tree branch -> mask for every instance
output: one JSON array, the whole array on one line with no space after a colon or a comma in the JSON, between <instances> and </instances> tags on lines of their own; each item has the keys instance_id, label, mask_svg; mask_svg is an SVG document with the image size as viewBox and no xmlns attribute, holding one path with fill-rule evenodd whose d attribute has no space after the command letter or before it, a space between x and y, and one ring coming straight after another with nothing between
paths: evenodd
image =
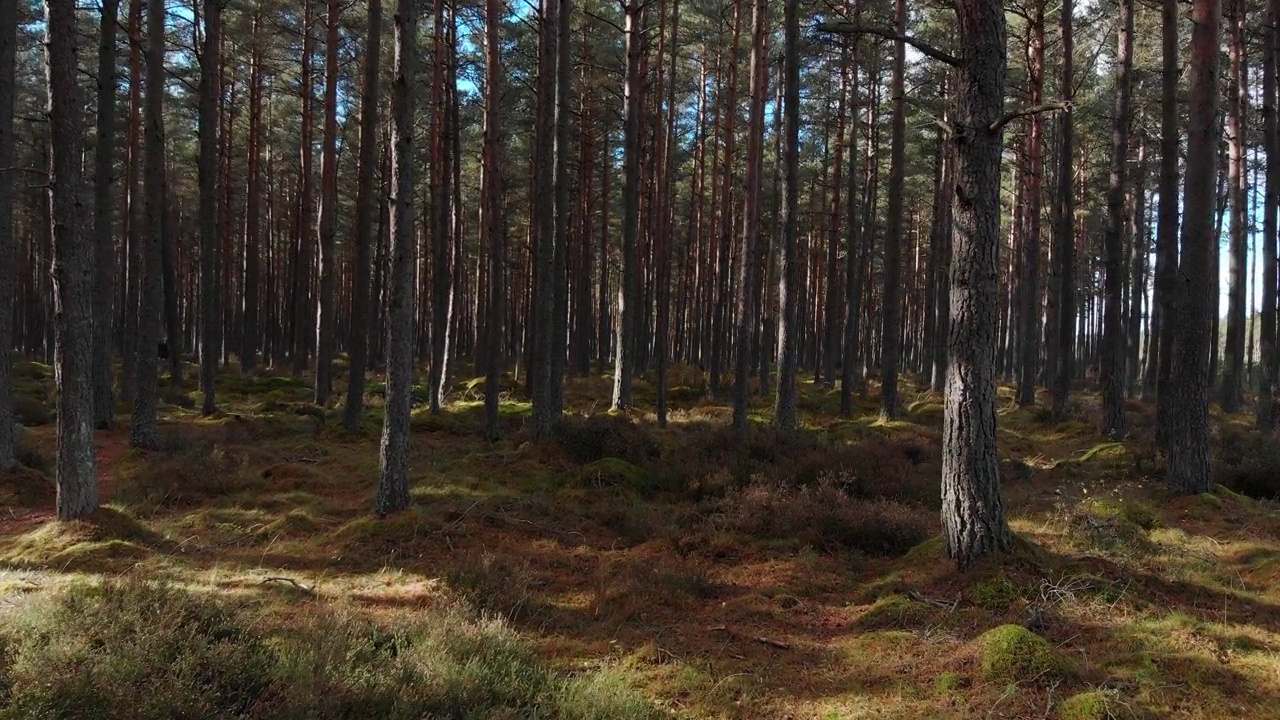
<instances>
[{"instance_id":1,"label":"tree branch","mask_svg":"<svg viewBox=\"0 0 1280 720\"><path fill-rule=\"evenodd\" d=\"M961 60L930 45L914 37L899 34L892 29L859 25L853 23L840 21L830 21L818 24L816 30L820 32L857 35L868 34L906 43L928 57L957 67L963 64Z\"/></svg>"},{"instance_id":2,"label":"tree branch","mask_svg":"<svg viewBox=\"0 0 1280 720\"><path fill-rule=\"evenodd\" d=\"M989 126L989 130L993 132L997 131L1014 120L1021 118L1043 113L1063 110L1068 109L1072 106L1070 102L1056 101L1040 105L1021 109L1007 114L999 120L995 121Z\"/></svg>"}]
</instances>

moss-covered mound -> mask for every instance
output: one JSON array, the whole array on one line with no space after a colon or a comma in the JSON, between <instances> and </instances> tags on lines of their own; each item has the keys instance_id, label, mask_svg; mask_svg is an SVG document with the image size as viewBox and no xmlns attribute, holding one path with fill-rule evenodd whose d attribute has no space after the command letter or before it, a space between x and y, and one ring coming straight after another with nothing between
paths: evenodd
<instances>
[{"instance_id":1,"label":"moss-covered mound","mask_svg":"<svg viewBox=\"0 0 1280 720\"><path fill-rule=\"evenodd\" d=\"M979 637L981 674L985 679L1018 682L1048 683L1066 678L1074 674L1074 668L1070 660L1053 648L1047 641L1026 628L1018 625L1004 625L988 631Z\"/></svg>"}]
</instances>

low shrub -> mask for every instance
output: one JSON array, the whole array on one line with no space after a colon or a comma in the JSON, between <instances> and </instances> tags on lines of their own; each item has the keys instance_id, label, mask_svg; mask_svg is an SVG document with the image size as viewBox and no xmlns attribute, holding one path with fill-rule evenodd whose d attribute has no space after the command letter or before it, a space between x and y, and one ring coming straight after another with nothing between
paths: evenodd
<instances>
[{"instance_id":1,"label":"low shrub","mask_svg":"<svg viewBox=\"0 0 1280 720\"><path fill-rule=\"evenodd\" d=\"M1276 443L1273 434L1225 428L1217 435L1213 455L1213 475L1216 482L1246 496L1261 499L1280 499L1280 443Z\"/></svg>"},{"instance_id":2,"label":"low shrub","mask_svg":"<svg viewBox=\"0 0 1280 720\"><path fill-rule=\"evenodd\" d=\"M20 424L28 426L41 426L51 424L54 416L50 405L46 402L30 395L18 393L13 396L13 409L14 417Z\"/></svg>"},{"instance_id":3,"label":"low shrub","mask_svg":"<svg viewBox=\"0 0 1280 720\"><path fill-rule=\"evenodd\" d=\"M554 436L556 441L574 461L585 465L606 458L617 458L635 465L642 465L656 459L659 453L659 448L656 442L644 428L623 415L596 415L588 417L568 417L556 427Z\"/></svg>"},{"instance_id":4,"label":"low shrub","mask_svg":"<svg viewBox=\"0 0 1280 720\"><path fill-rule=\"evenodd\" d=\"M794 540L825 551L854 550L876 556L896 556L904 554L935 532L936 517L922 508L888 500L865 500L856 498L829 481L800 486L763 480L731 493L717 507L716 520L727 529L755 537L779 540Z\"/></svg>"}]
</instances>

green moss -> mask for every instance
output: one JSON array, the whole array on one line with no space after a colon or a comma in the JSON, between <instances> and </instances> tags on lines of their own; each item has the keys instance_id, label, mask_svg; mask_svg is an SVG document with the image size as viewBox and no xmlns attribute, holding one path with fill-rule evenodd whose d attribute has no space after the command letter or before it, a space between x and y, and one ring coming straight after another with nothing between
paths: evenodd
<instances>
[{"instance_id":1,"label":"green moss","mask_svg":"<svg viewBox=\"0 0 1280 720\"><path fill-rule=\"evenodd\" d=\"M113 571L123 569L143 560L150 554L147 548L131 542L115 539L106 541L77 543L49 557L43 564L53 569L77 571Z\"/></svg>"},{"instance_id":2,"label":"green moss","mask_svg":"<svg viewBox=\"0 0 1280 720\"><path fill-rule=\"evenodd\" d=\"M1221 509L1223 506L1223 502L1221 498L1212 493L1204 493L1199 496L1202 503L1214 509Z\"/></svg>"},{"instance_id":3,"label":"green moss","mask_svg":"<svg viewBox=\"0 0 1280 720\"><path fill-rule=\"evenodd\" d=\"M868 630L902 629L920 625L930 614L930 607L900 594L892 594L877 600L857 621L858 627Z\"/></svg>"},{"instance_id":4,"label":"green moss","mask_svg":"<svg viewBox=\"0 0 1280 720\"><path fill-rule=\"evenodd\" d=\"M1130 523L1144 530L1151 530L1159 527L1163 524L1156 510L1149 505L1139 500L1127 499L1125 500L1097 500L1090 503L1088 508L1090 513L1096 517L1120 520Z\"/></svg>"},{"instance_id":5,"label":"green moss","mask_svg":"<svg viewBox=\"0 0 1280 720\"><path fill-rule=\"evenodd\" d=\"M978 582L970 589L970 600L977 606L989 611L996 612L1005 611L1017 600L1024 598L1026 594L1025 589L1012 581L1007 577L1002 575Z\"/></svg>"},{"instance_id":6,"label":"green moss","mask_svg":"<svg viewBox=\"0 0 1280 720\"><path fill-rule=\"evenodd\" d=\"M604 457L581 468L578 474L578 481L584 485L599 487L622 487L640 489L645 483L647 479L647 474L643 469L624 460L612 457Z\"/></svg>"},{"instance_id":7,"label":"green moss","mask_svg":"<svg viewBox=\"0 0 1280 720\"><path fill-rule=\"evenodd\" d=\"M1018 625L1004 625L988 631L979 638L981 672L984 678L991 680L1045 683L1063 679L1074 674L1074 669L1069 659L1059 653L1045 640L1028 629Z\"/></svg>"},{"instance_id":8,"label":"green moss","mask_svg":"<svg viewBox=\"0 0 1280 720\"><path fill-rule=\"evenodd\" d=\"M284 535L291 536L312 534L320 530L320 523L307 512L299 510L293 510L272 522L265 527L264 532L270 536Z\"/></svg>"},{"instance_id":9,"label":"green moss","mask_svg":"<svg viewBox=\"0 0 1280 720\"><path fill-rule=\"evenodd\" d=\"M960 690L962 686L962 679L957 673L951 672L944 672L935 680L935 691L939 694L947 695L952 694Z\"/></svg>"},{"instance_id":10,"label":"green moss","mask_svg":"<svg viewBox=\"0 0 1280 720\"><path fill-rule=\"evenodd\" d=\"M1130 704L1122 700L1116 692L1105 690L1096 690L1081 693L1071 696L1058 705L1056 714L1059 720L1118 720L1138 717Z\"/></svg>"},{"instance_id":11,"label":"green moss","mask_svg":"<svg viewBox=\"0 0 1280 720\"><path fill-rule=\"evenodd\" d=\"M915 545L903 558L904 564L908 566L924 562L932 562L944 559L946 552L944 538L937 536Z\"/></svg>"}]
</instances>

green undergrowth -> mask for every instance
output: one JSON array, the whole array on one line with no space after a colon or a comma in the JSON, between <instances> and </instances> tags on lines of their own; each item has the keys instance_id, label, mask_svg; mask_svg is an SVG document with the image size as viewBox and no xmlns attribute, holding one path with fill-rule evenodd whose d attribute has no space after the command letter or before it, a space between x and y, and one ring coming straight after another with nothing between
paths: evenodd
<instances>
[{"instance_id":1,"label":"green undergrowth","mask_svg":"<svg viewBox=\"0 0 1280 720\"><path fill-rule=\"evenodd\" d=\"M56 717L71 720L159 720L178 717L279 720L465 718L558 718L564 720L640 720L667 716L631 688L629 677L617 670L566 674L543 660L503 622L460 606L443 606L395 623L379 623L343 605L318 604L304 616L278 622L256 600L238 603L206 597L169 586L137 581L113 581L97 585L77 584L27 605L0 630L0 719L17 720Z\"/></svg>"}]
</instances>

